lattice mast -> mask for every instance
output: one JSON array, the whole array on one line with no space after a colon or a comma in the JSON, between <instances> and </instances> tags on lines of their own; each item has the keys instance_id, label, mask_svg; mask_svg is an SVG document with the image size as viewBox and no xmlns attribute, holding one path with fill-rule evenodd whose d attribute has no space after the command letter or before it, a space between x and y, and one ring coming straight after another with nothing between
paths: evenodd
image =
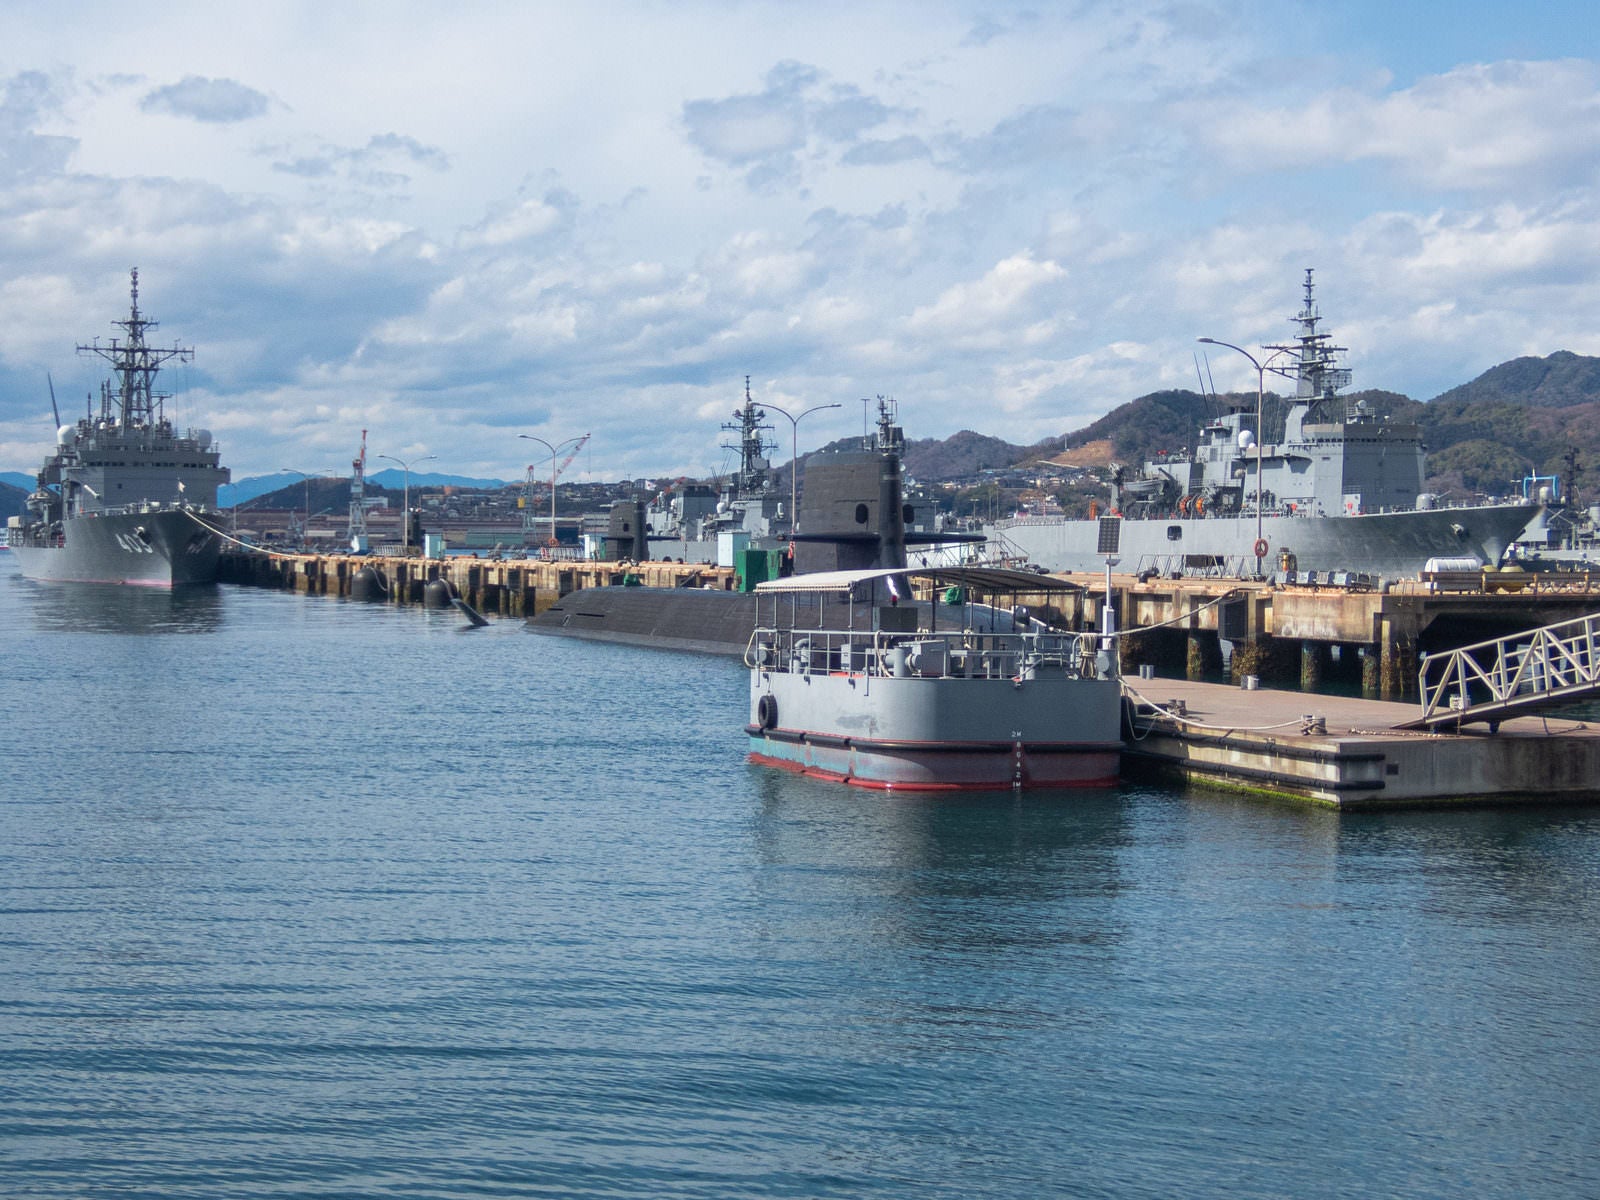
<instances>
[{"instance_id":1,"label":"lattice mast","mask_svg":"<svg viewBox=\"0 0 1600 1200\"><path fill-rule=\"evenodd\" d=\"M142 317L138 305L138 270L134 267L131 271L131 302L129 319L112 323L126 332L125 339L114 338L105 347L96 339L91 345L75 347L80 354L93 354L109 362L117 378L116 390L108 386L102 389L101 424L135 428L156 426L165 422L163 403L170 395L155 391L154 381L163 364L171 360L188 361L193 358L193 349L179 346L153 347L146 343L146 334L160 323Z\"/></svg>"}]
</instances>

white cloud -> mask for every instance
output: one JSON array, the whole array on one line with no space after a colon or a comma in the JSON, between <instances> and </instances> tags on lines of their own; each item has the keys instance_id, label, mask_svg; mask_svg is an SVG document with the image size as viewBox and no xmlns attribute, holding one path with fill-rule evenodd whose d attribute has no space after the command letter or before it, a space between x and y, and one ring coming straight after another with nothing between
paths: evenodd
<instances>
[{"instance_id":1,"label":"white cloud","mask_svg":"<svg viewBox=\"0 0 1600 1200\"><path fill-rule=\"evenodd\" d=\"M919 308L907 319L907 325L914 333L959 339L983 332L994 332L1003 328L1014 329L1019 317L1041 300L1040 294L1066 278L1066 270L1053 261L1039 261L1025 253L1011 256L999 262L980 279L955 284L948 288L931 304Z\"/></svg>"},{"instance_id":2,"label":"white cloud","mask_svg":"<svg viewBox=\"0 0 1600 1200\"><path fill-rule=\"evenodd\" d=\"M1197 127L1202 139L1221 150L1235 168L1259 170L1324 166L1372 159L1426 185L1445 188L1536 188L1594 181L1600 164L1600 67L1588 61L1569 60L1550 62L1509 62L1465 65L1402 89L1377 95L1343 88L1291 107L1264 107L1242 100L1204 111Z\"/></svg>"},{"instance_id":3,"label":"white cloud","mask_svg":"<svg viewBox=\"0 0 1600 1200\"><path fill-rule=\"evenodd\" d=\"M268 111L269 99L262 93L232 79L211 79L190 75L176 83L159 87L147 93L139 103L145 112L158 112L203 122L228 123L243 121L262 116Z\"/></svg>"},{"instance_id":4,"label":"white cloud","mask_svg":"<svg viewBox=\"0 0 1600 1200\"><path fill-rule=\"evenodd\" d=\"M1356 357L1360 383L1429 395L1512 353L1582 347L1595 307L1595 63L1571 60L1438 62L1394 86L1370 57L1326 45L1327 22L1264 23L1265 0L1082 6L826 4L805 22L778 5L500 6L254 5L220 26L196 0L171 0L136 25L106 19L119 8L84 0L9 30L0 94L0 323L0 437L14 444L38 417L47 369L74 396L95 382L71 351L122 313L128 266L142 267L149 311L200 353L182 392L226 436L230 465L248 475L360 437L483 475L517 471L510 431L559 436L594 428L589 456L610 475L699 471L718 458L719 425L750 373L779 404L897 394L911 436L941 436L966 426L1019 442L1062 431L1148 390L1191 383L1196 335L1252 344L1288 336L1303 267L1317 266L1331 328Z\"/></svg>"}]
</instances>

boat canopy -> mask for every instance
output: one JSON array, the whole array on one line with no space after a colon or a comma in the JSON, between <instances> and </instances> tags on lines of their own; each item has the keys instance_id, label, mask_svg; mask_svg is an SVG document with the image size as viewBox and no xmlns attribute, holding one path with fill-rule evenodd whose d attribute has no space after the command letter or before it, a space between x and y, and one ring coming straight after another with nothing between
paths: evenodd
<instances>
[{"instance_id":1,"label":"boat canopy","mask_svg":"<svg viewBox=\"0 0 1600 1200\"><path fill-rule=\"evenodd\" d=\"M859 585L895 578L925 579L942 586L959 586L980 594L1001 594L1078 593L1084 590L1080 585L1061 579L1028 571L986 567L919 567L915 568L877 568L809 573L758 583L755 590L760 594L849 594Z\"/></svg>"}]
</instances>

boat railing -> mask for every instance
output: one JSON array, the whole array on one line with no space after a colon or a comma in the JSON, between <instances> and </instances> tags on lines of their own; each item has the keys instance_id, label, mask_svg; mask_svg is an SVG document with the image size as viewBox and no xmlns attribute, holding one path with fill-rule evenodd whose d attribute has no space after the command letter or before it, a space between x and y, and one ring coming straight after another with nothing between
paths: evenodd
<instances>
[{"instance_id":1,"label":"boat railing","mask_svg":"<svg viewBox=\"0 0 1600 1200\"><path fill-rule=\"evenodd\" d=\"M1022 681L1049 675L1083 678L1097 678L1097 643L1094 635L1075 633L997 633L969 630L934 633L759 627L753 631L745 653L746 667L775 673L868 676L900 678L954 678Z\"/></svg>"},{"instance_id":2,"label":"boat railing","mask_svg":"<svg viewBox=\"0 0 1600 1200\"><path fill-rule=\"evenodd\" d=\"M184 511L203 513L216 511L205 505L197 504L186 501L172 501L142 500L134 503L98 507L80 513L80 517L99 517L122 516Z\"/></svg>"}]
</instances>

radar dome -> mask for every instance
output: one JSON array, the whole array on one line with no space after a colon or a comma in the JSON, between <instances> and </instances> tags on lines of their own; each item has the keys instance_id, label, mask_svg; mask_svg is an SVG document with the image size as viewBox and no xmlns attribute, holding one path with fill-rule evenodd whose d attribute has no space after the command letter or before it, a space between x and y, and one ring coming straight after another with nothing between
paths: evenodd
<instances>
[{"instance_id":1,"label":"radar dome","mask_svg":"<svg viewBox=\"0 0 1600 1200\"><path fill-rule=\"evenodd\" d=\"M1246 429L1239 432L1237 436L1237 441L1238 445L1241 450L1249 450L1255 443L1255 438L1251 431Z\"/></svg>"},{"instance_id":2,"label":"radar dome","mask_svg":"<svg viewBox=\"0 0 1600 1200\"><path fill-rule=\"evenodd\" d=\"M195 431L195 440L201 449L208 449L212 441L212 433L207 429L201 428Z\"/></svg>"},{"instance_id":3,"label":"radar dome","mask_svg":"<svg viewBox=\"0 0 1600 1200\"><path fill-rule=\"evenodd\" d=\"M70 442L75 428L69 424L63 424L57 430L58 445L64 446Z\"/></svg>"}]
</instances>

